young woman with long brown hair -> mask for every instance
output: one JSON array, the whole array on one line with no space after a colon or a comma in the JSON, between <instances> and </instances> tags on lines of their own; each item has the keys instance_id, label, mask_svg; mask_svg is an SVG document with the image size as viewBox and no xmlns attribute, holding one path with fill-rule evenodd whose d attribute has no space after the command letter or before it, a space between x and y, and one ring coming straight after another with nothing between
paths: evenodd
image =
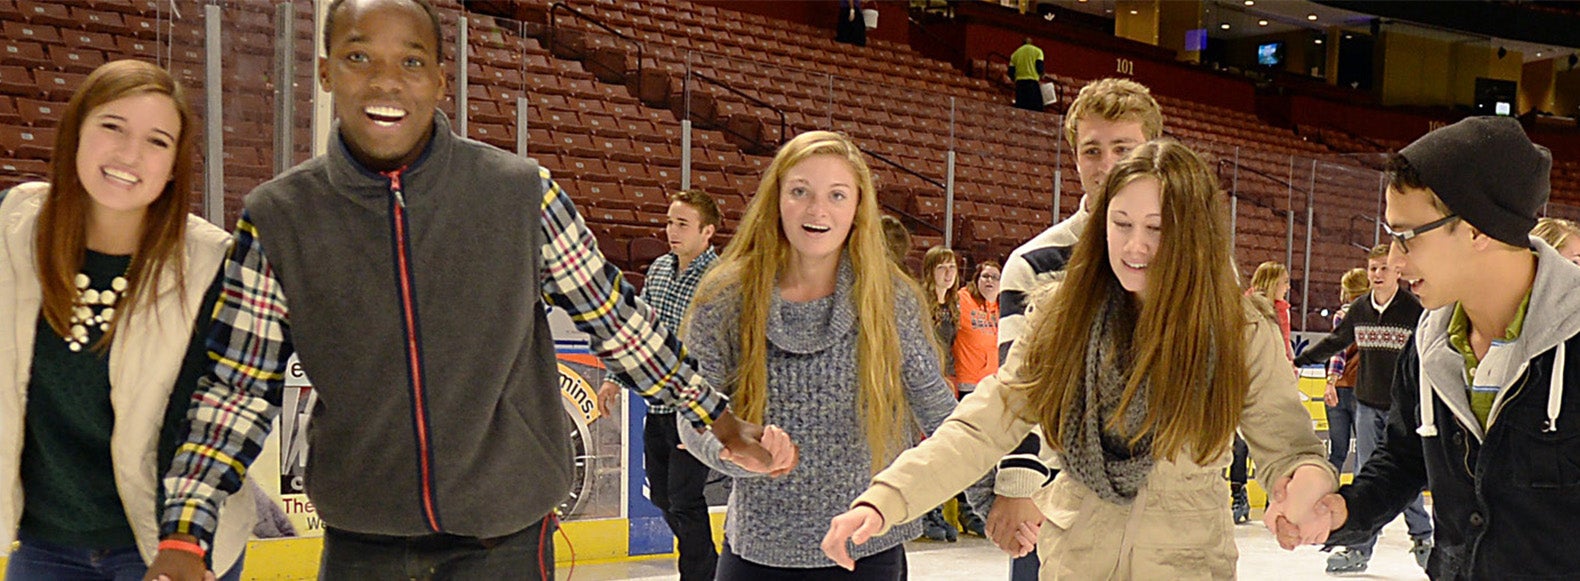
<instances>
[{"instance_id":1,"label":"young woman with long brown hair","mask_svg":"<svg viewBox=\"0 0 1580 581\"><path fill-rule=\"evenodd\" d=\"M1304 409L1272 315L1242 298L1232 271L1227 211L1210 170L1193 152L1172 140L1146 143L1112 169L1093 205L1093 216L1074 251L1063 283L1034 297L1030 335L1016 343L998 374L987 378L930 439L898 458L846 512L832 521L822 547L836 562L847 563L846 549L909 519L976 480L1037 424L1063 459L1064 470L1035 499L1048 520L1038 527L1023 525L1019 537L1038 546L1043 579L1118 579L1234 578L1237 555L1222 475L1235 429L1243 431L1267 483L1289 477L1288 495L1301 499L1318 498L1338 485ZM1321 537L1326 522L1318 515L1301 513L1288 518L1305 524L1308 538Z\"/></svg>"},{"instance_id":2,"label":"young woman with long brown hair","mask_svg":"<svg viewBox=\"0 0 1580 581\"><path fill-rule=\"evenodd\" d=\"M954 391L957 399L959 393L954 384L956 380L956 364L953 348L958 332L958 322L961 314L958 300L960 283L958 255L949 247L938 245L928 249L925 254L919 280L942 364L944 376ZM930 540L956 542L960 531L945 518L942 506L931 509L922 519L923 535ZM967 509L961 516L975 517L975 521L981 523L981 518L970 511L969 504L960 504ZM961 518L959 522L967 523L969 518Z\"/></svg>"},{"instance_id":3,"label":"young woman with long brown hair","mask_svg":"<svg viewBox=\"0 0 1580 581\"><path fill-rule=\"evenodd\" d=\"M746 472L721 459L718 440L684 425L680 430L686 447L702 461L734 478L717 579L763 581L817 578L838 571L816 547L827 520L842 511L874 474L946 417L955 403L942 377L918 289L888 257L869 169L857 146L841 134L818 130L792 138L775 156L725 253L700 284L681 334L705 379L729 392L734 412L743 418L779 426L796 435L801 461L795 470L773 479ZM903 543L921 534L921 526L910 525L878 538L857 552L852 579L899 581L906 573Z\"/></svg>"},{"instance_id":4,"label":"young woman with long brown hair","mask_svg":"<svg viewBox=\"0 0 1580 581\"><path fill-rule=\"evenodd\" d=\"M207 361L204 340L219 284L215 277L230 239L222 230L188 213L194 180L195 122L186 97L169 73L149 63L128 60L106 63L88 76L65 107L51 161L50 182L21 184L0 196L0 317L10 331L0 338L0 553L20 538L20 548L9 557L5 579L140 579L160 544L156 511L162 474L170 462L197 380ZM253 499L245 493L233 496L219 511L221 532L212 547L184 547L211 557L211 567L228 579L240 578L240 559L253 523Z\"/></svg>"}]
</instances>

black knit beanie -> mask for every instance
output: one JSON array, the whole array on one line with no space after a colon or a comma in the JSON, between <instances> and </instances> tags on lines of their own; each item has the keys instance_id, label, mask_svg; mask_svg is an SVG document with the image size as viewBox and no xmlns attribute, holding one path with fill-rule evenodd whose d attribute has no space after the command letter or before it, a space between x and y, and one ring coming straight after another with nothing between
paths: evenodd
<instances>
[{"instance_id":1,"label":"black knit beanie","mask_svg":"<svg viewBox=\"0 0 1580 581\"><path fill-rule=\"evenodd\" d=\"M1471 117L1428 133L1399 152L1415 169L1425 184L1462 220L1498 240L1517 247L1530 247L1528 233L1536 224L1538 214L1550 196L1551 153L1548 149L1532 142L1516 119L1508 117Z\"/></svg>"}]
</instances>

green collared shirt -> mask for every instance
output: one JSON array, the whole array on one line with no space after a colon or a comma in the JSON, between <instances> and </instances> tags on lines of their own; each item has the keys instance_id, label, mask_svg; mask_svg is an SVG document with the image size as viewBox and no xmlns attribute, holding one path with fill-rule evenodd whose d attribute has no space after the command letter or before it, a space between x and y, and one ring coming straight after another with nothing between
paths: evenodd
<instances>
[{"instance_id":1,"label":"green collared shirt","mask_svg":"<svg viewBox=\"0 0 1580 581\"><path fill-rule=\"evenodd\" d=\"M1474 377L1480 361L1470 344L1470 321L1461 304L1456 303L1448 328L1448 342L1464 357L1466 383L1472 409L1483 429L1488 428L1488 419L1498 392L1496 388L1478 389L1474 386ZM1521 333L1529 305L1531 294L1528 290L1514 317L1509 324L1501 341L1512 342L1518 339Z\"/></svg>"}]
</instances>

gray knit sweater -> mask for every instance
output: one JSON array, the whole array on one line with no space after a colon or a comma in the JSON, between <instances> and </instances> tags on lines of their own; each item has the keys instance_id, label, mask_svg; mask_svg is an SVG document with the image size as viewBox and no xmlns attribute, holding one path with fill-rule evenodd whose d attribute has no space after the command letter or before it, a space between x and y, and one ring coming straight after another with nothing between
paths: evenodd
<instances>
[{"instance_id":1,"label":"gray knit sweater","mask_svg":"<svg viewBox=\"0 0 1580 581\"><path fill-rule=\"evenodd\" d=\"M768 400L764 420L785 429L800 448L800 464L786 476L770 478L748 472L718 457L721 446L717 439L686 425L679 430L686 448L708 465L734 478L724 532L732 550L747 561L775 567L812 568L834 565L818 547L833 517L847 510L849 503L867 487L874 472L856 404L857 313L852 296L854 277L848 262L841 264L834 296L803 303L786 302L775 293L768 324ZM895 322L901 342L902 376L909 404L920 427L930 434L952 411L956 403L940 371L939 360L928 335L933 332L917 298L897 281ZM693 319L684 340L708 383L731 390L738 356L740 295L694 304ZM904 524L851 550L855 559L876 554L921 535L920 521Z\"/></svg>"}]
</instances>

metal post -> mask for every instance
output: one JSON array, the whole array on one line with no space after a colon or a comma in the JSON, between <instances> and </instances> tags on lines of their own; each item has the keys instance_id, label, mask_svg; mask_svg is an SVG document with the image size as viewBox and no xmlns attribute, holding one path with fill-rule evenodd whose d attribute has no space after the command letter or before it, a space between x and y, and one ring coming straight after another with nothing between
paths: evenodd
<instances>
[{"instance_id":1,"label":"metal post","mask_svg":"<svg viewBox=\"0 0 1580 581\"><path fill-rule=\"evenodd\" d=\"M1314 228L1314 203L1315 175L1317 168L1317 160L1313 159L1312 164L1312 172L1309 184L1306 212L1307 223L1302 296L1301 297L1301 331L1305 333L1308 329L1310 309L1309 300L1312 252L1312 239Z\"/></svg>"},{"instance_id":2,"label":"metal post","mask_svg":"<svg viewBox=\"0 0 1580 581\"><path fill-rule=\"evenodd\" d=\"M1290 156L1288 179L1286 183L1286 258L1285 265L1292 266L1293 262L1293 249L1294 227L1295 220L1293 210L1293 174L1295 157Z\"/></svg>"},{"instance_id":3,"label":"metal post","mask_svg":"<svg viewBox=\"0 0 1580 581\"><path fill-rule=\"evenodd\" d=\"M469 63L469 18L462 15L459 19L458 44L456 51L458 59L456 78L456 128L457 134L463 137L468 136Z\"/></svg>"},{"instance_id":4,"label":"metal post","mask_svg":"<svg viewBox=\"0 0 1580 581\"><path fill-rule=\"evenodd\" d=\"M945 192L946 196L944 233L945 237L944 243L946 248L953 248L953 237L954 233L953 222L955 207L955 167L957 153L954 148L955 108L955 97L950 97L950 135L949 148L946 152L946 169Z\"/></svg>"},{"instance_id":5,"label":"metal post","mask_svg":"<svg viewBox=\"0 0 1580 581\"><path fill-rule=\"evenodd\" d=\"M1231 225L1231 250L1237 240L1238 204L1238 196L1234 193L1230 193Z\"/></svg>"},{"instance_id":6,"label":"metal post","mask_svg":"<svg viewBox=\"0 0 1580 581\"><path fill-rule=\"evenodd\" d=\"M688 117L681 120L681 189L690 189L690 121Z\"/></svg>"},{"instance_id":7,"label":"metal post","mask_svg":"<svg viewBox=\"0 0 1580 581\"><path fill-rule=\"evenodd\" d=\"M691 111L691 95L692 53L688 51L686 57L686 68L683 80L683 114L681 120L681 160L680 164L681 178L680 190L689 191L691 187L691 154L692 134Z\"/></svg>"},{"instance_id":8,"label":"metal post","mask_svg":"<svg viewBox=\"0 0 1580 581\"><path fill-rule=\"evenodd\" d=\"M829 89L828 94L828 104L826 112L826 116L827 120L826 129L833 130L833 123L832 112L834 107L835 79L834 75L828 74L828 85Z\"/></svg>"},{"instance_id":9,"label":"metal post","mask_svg":"<svg viewBox=\"0 0 1580 581\"><path fill-rule=\"evenodd\" d=\"M690 187L690 84L690 58L692 58L692 52L686 51L686 76L681 83L681 94L686 102L683 108L687 113L681 116L681 191L689 191Z\"/></svg>"},{"instance_id":10,"label":"metal post","mask_svg":"<svg viewBox=\"0 0 1580 581\"><path fill-rule=\"evenodd\" d=\"M275 91L276 119L274 126L274 173L279 174L290 168L294 160L294 89L295 29L294 6L288 2L275 5L275 23L277 32L275 41L276 75Z\"/></svg>"},{"instance_id":11,"label":"metal post","mask_svg":"<svg viewBox=\"0 0 1580 581\"><path fill-rule=\"evenodd\" d=\"M1386 173L1378 173L1379 183L1376 218L1374 221L1374 234L1373 247L1380 243L1382 232L1382 225L1385 218L1385 209Z\"/></svg>"},{"instance_id":12,"label":"metal post","mask_svg":"<svg viewBox=\"0 0 1580 581\"><path fill-rule=\"evenodd\" d=\"M529 133L528 134L529 120L529 101L525 94L517 97L516 104L517 135L516 146L518 155L524 157L528 157Z\"/></svg>"},{"instance_id":13,"label":"metal post","mask_svg":"<svg viewBox=\"0 0 1580 581\"><path fill-rule=\"evenodd\" d=\"M209 3L205 8L205 110L203 116L205 120L206 163L205 170L204 217L213 224L224 224L223 100L221 67L221 6Z\"/></svg>"},{"instance_id":14,"label":"metal post","mask_svg":"<svg viewBox=\"0 0 1580 581\"><path fill-rule=\"evenodd\" d=\"M1062 167L1054 170L1053 178L1054 182L1053 187L1053 194L1052 217L1051 224L1056 224L1061 220L1062 204Z\"/></svg>"},{"instance_id":15,"label":"metal post","mask_svg":"<svg viewBox=\"0 0 1580 581\"><path fill-rule=\"evenodd\" d=\"M1230 191L1231 199L1231 241L1235 240L1237 235L1237 230L1238 212L1237 208L1238 202L1238 177L1240 165L1240 160L1241 146L1235 146L1235 158L1232 176L1232 183Z\"/></svg>"},{"instance_id":16,"label":"metal post","mask_svg":"<svg viewBox=\"0 0 1580 581\"><path fill-rule=\"evenodd\" d=\"M1055 145L1054 184L1053 193L1054 199L1053 201L1051 225L1056 224L1061 220L1062 202L1062 152L1063 144L1055 138ZM1063 127L1063 116L1060 116L1060 127ZM1079 212L1080 208L1075 211Z\"/></svg>"},{"instance_id":17,"label":"metal post","mask_svg":"<svg viewBox=\"0 0 1580 581\"><path fill-rule=\"evenodd\" d=\"M954 234L953 221L955 205L955 192L954 188L956 152L952 149L946 152L946 199L944 232L945 236L944 244L946 248L953 248L953 238Z\"/></svg>"}]
</instances>

